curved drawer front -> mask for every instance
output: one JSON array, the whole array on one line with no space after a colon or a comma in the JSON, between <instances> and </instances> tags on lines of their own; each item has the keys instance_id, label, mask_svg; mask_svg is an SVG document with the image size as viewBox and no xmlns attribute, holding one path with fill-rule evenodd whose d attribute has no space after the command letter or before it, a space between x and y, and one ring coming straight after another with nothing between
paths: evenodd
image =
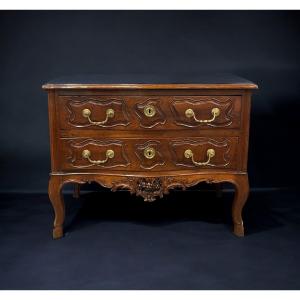
<instances>
[{"instance_id":1,"label":"curved drawer front","mask_svg":"<svg viewBox=\"0 0 300 300\"><path fill-rule=\"evenodd\" d=\"M213 128L237 128L240 126L241 102L240 96L195 96L191 97L187 96L179 96L173 98L171 105L175 123L180 126L189 127L196 127L200 126L204 128L206 127Z\"/></svg>"},{"instance_id":2,"label":"curved drawer front","mask_svg":"<svg viewBox=\"0 0 300 300\"><path fill-rule=\"evenodd\" d=\"M62 150L63 148L63 157L62 166L63 170L84 170L88 169L97 170L106 170L135 171L139 172L144 171L169 171L184 170L230 169L238 169L237 155L238 137L230 137L224 138L220 137L212 139L204 137L198 138L164 139L121 139L115 140L97 139L63 139Z\"/></svg>"},{"instance_id":3,"label":"curved drawer front","mask_svg":"<svg viewBox=\"0 0 300 300\"><path fill-rule=\"evenodd\" d=\"M239 128L241 115L241 96L134 96L94 96L59 96L57 107L57 111L59 111L60 129L86 129L101 130L114 129L122 131L127 130L166 130L191 129L201 127L202 130L217 128L224 129L228 128L232 129Z\"/></svg>"},{"instance_id":4,"label":"curved drawer front","mask_svg":"<svg viewBox=\"0 0 300 300\"><path fill-rule=\"evenodd\" d=\"M102 140L86 139L82 140L75 139L77 140L67 140L65 141L63 149L65 160L63 163L64 167L68 169L73 168L77 169L98 168L104 169L107 168L127 167L130 163L124 150L124 145L122 141L116 140Z\"/></svg>"},{"instance_id":5,"label":"curved drawer front","mask_svg":"<svg viewBox=\"0 0 300 300\"><path fill-rule=\"evenodd\" d=\"M125 101L123 99L114 97L102 98L90 96L74 96L60 97L62 102L59 107L60 111L60 124L62 129L89 128L112 128L118 126L124 127L128 126L130 122Z\"/></svg>"},{"instance_id":6,"label":"curved drawer front","mask_svg":"<svg viewBox=\"0 0 300 300\"><path fill-rule=\"evenodd\" d=\"M173 160L174 164L177 166L192 168L223 168L232 167L234 163L233 151L235 154L236 148L235 150L236 145L232 139L218 139L218 140L207 138L199 138L197 139L179 139L175 141L170 141L170 147Z\"/></svg>"}]
</instances>

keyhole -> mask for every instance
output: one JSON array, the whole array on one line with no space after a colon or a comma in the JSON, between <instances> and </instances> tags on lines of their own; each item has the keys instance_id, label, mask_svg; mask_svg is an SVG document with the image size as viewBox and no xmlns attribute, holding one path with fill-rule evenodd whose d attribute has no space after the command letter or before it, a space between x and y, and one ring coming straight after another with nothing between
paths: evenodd
<instances>
[{"instance_id":1,"label":"keyhole","mask_svg":"<svg viewBox=\"0 0 300 300\"><path fill-rule=\"evenodd\" d=\"M154 116L156 112L155 113L155 108L151 105L147 105L144 109L144 114L148 117L152 117Z\"/></svg>"},{"instance_id":2,"label":"keyhole","mask_svg":"<svg viewBox=\"0 0 300 300\"><path fill-rule=\"evenodd\" d=\"M144 155L147 159L151 159L155 156L155 152L154 148L146 148L144 151Z\"/></svg>"}]
</instances>

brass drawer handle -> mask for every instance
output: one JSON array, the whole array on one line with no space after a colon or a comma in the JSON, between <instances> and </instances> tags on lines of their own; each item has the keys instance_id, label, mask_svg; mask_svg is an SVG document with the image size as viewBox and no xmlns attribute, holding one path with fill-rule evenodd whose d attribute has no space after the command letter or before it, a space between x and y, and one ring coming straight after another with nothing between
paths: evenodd
<instances>
[{"instance_id":1,"label":"brass drawer handle","mask_svg":"<svg viewBox=\"0 0 300 300\"><path fill-rule=\"evenodd\" d=\"M105 163L110 159L114 157L114 151L110 149L106 151L106 159L102 160L93 160L90 158L91 154L90 150L85 149L85 150L82 151L82 157L86 159L91 163L97 165L103 164Z\"/></svg>"},{"instance_id":2,"label":"brass drawer handle","mask_svg":"<svg viewBox=\"0 0 300 300\"><path fill-rule=\"evenodd\" d=\"M146 105L144 109L144 112L145 116L149 117L153 117L156 113L156 110L154 106L152 105Z\"/></svg>"},{"instance_id":3,"label":"brass drawer handle","mask_svg":"<svg viewBox=\"0 0 300 300\"><path fill-rule=\"evenodd\" d=\"M186 151L185 149L184 156L187 158L191 158L192 161L194 165L198 166L202 166L207 165L210 163L211 158L215 156L215 150L213 149L208 149L207 152L207 157L208 157L206 161L204 162L196 162L194 159L194 155L192 151L193 150L188 149Z\"/></svg>"},{"instance_id":4,"label":"brass drawer handle","mask_svg":"<svg viewBox=\"0 0 300 300\"><path fill-rule=\"evenodd\" d=\"M92 121L90 118L92 112L90 111L92 110L85 108L87 109L83 109L82 112L83 117L87 118L90 124L95 125L101 125L106 124L109 118L113 118L115 113L113 109L107 109L106 112L106 119L104 121L100 121L96 122L97 121Z\"/></svg>"},{"instance_id":5,"label":"brass drawer handle","mask_svg":"<svg viewBox=\"0 0 300 300\"><path fill-rule=\"evenodd\" d=\"M194 109L187 109L185 112L186 117L191 118L193 117L196 122L201 123L209 123L213 122L216 118L216 117L220 115L220 109L218 108L213 108L211 111L211 113L213 117L211 119L203 120L199 120L197 119L193 110Z\"/></svg>"},{"instance_id":6,"label":"brass drawer handle","mask_svg":"<svg viewBox=\"0 0 300 300\"><path fill-rule=\"evenodd\" d=\"M150 147L147 147L144 151L144 155L147 159L151 159L155 157L155 153L156 153L154 148Z\"/></svg>"}]
</instances>

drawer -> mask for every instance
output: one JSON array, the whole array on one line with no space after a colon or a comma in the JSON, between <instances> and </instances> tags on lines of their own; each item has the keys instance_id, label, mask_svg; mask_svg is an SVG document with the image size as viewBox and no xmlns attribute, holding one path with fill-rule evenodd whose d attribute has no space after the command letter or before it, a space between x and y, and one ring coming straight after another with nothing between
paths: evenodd
<instances>
[{"instance_id":1,"label":"drawer","mask_svg":"<svg viewBox=\"0 0 300 300\"><path fill-rule=\"evenodd\" d=\"M60 97L58 104L57 112L59 112L60 126L63 129L85 128L98 129L120 127L127 127L130 123L129 116L127 110L127 105L123 99L112 97L96 97L74 96L70 97Z\"/></svg>"},{"instance_id":2,"label":"drawer","mask_svg":"<svg viewBox=\"0 0 300 300\"><path fill-rule=\"evenodd\" d=\"M171 103L171 107L173 114L174 122L179 126L189 127L228 128L237 128L240 126L241 110L241 97L237 96L201 96L187 97L177 96L179 97L174 97Z\"/></svg>"},{"instance_id":3,"label":"drawer","mask_svg":"<svg viewBox=\"0 0 300 300\"><path fill-rule=\"evenodd\" d=\"M228 128L233 129L240 127L241 120L241 96L133 96L112 96L87 95L83 96L58 96L57 109L60 126L60 128L65 130L76 129L84 129L103 130L107 129L128 130L157 130L168 129L172 130L197 128L206 129L219 128L224 129Z\"/></svg>"},{"instance_id":4,"label":"drawer","mask_svg":"<svg viewBox=\"0 0 300 300\"><path fill-rule=\"evenodd\" d=\"M66 138L62 139L63 160L61 165L63 170L84 170L88 169L99 170L121 170L125 172L130 171L151 171L178 170L187 169L191 170L224 169L235 169L238 167L237 163L238 137L224 137L208 138L204 137L196 138L163 139L119 139L115 140L103 139L74 139Z\"/></svg>"}]
</instances>

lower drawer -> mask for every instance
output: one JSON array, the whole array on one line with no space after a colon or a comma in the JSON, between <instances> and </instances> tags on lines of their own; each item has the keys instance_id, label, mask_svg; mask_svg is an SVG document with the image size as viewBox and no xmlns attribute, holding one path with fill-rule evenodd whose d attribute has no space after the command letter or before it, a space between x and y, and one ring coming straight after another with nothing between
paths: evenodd
<instances>
[{"instance_id":1,"label":"lower drawer","mask_svg":"<svg viewBox=\"0 0 300 300\"><path fill-rule=\"evenodd\" d=\"M102 139L80 138L72 139L66 138L62 139L62 148L63 152L61 166L63 171L77 170L103 170L138 171L164 171L188 169L192 170L211 169L237 169L238 137L216 137L212 138L202 137L194 138L160 139L138 139L134 138L120 139Z\"/></svg>"}]
</instances>

